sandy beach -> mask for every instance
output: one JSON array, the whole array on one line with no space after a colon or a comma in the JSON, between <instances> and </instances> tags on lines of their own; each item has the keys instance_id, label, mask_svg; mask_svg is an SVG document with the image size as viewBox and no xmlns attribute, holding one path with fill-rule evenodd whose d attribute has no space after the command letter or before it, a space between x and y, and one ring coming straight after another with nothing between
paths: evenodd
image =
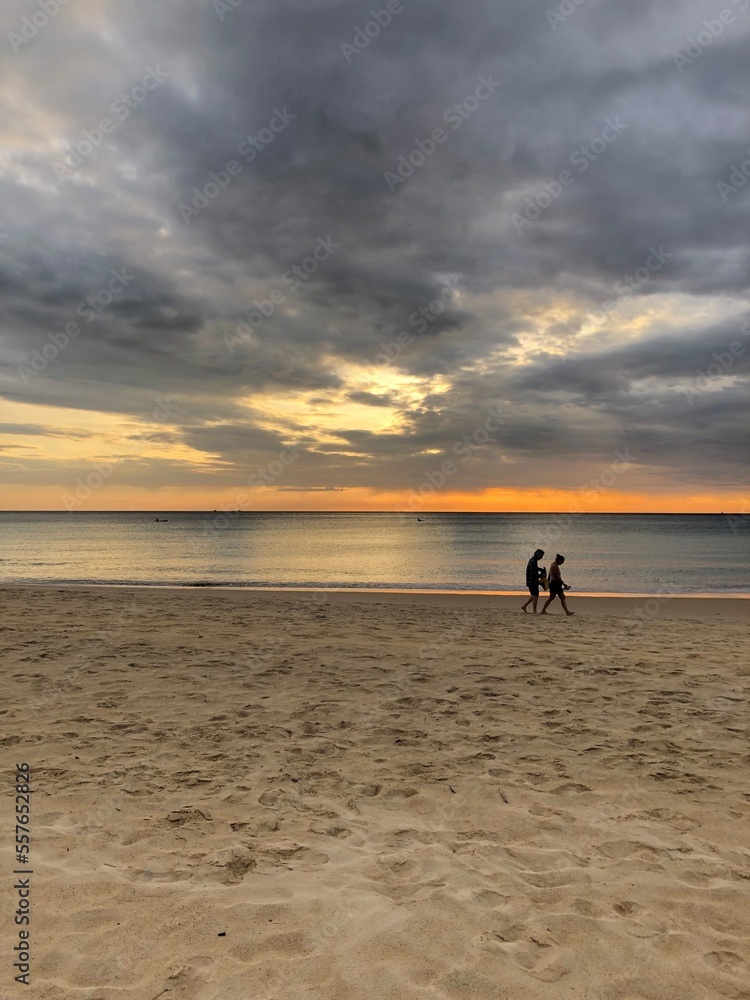
<instances>
[{"instance_id":1,"label":"sandy beach","mask_svg":"<svg viewBox=\"0 0 750 1000\"><path fill-rule=\"evenodd\" d=\"M518 598L389 594L318 594L180 589L0 587L3 685L0 738L6 784L0 803L5 904L1 930L3 995L49 1000L648 1000L750 999L750 753L748 741L748 600L569 598L576 618L524 616ZM12 981L19 928L13 921L13 766L28 762L32 777L31 844L30 989Z\"/></svg>"}]
</instances>

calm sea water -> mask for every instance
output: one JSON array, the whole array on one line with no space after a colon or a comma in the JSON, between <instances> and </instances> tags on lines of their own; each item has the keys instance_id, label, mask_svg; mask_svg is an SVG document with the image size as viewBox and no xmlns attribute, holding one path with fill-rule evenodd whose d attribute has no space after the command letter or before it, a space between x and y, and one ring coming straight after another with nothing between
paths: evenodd
<instances>
[{"instance_id":1,"label":"calm sea water","mask_svg":"<svg viewBox=\"0 0 750 1000\"><path fill-rule=\"evenodd\" d=\"M558 551L566 555L565 580L579 593L750 593L750 517L730 519L722 515L579 515L570 517L538 514L250 513L231 515L204 513L159 513L167 522L155 523L155 513L90 513L0 512L0 580L7 583L209 584L229 586L320 587L509 591L523 590L526 561L537 546L545 549L547 567Z\"/></svg>"}]
</instances>

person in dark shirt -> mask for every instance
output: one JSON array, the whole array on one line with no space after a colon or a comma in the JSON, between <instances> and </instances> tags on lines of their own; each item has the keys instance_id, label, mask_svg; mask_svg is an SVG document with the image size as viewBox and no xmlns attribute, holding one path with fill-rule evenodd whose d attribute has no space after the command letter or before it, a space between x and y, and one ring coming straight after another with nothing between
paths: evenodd
<instances>
[{"instance_id":1,"label":"person in dark shirt","mask_svg":"<svg viewBox=\"0 0 750 1000\"><path fill-rule=\"evenodd\" d=\"M539 587L540 573L538 564L538 560L544 556L544 550L537 549L527 563L526 572L526 585L531 596L522 607L525 614L529 604L533 604L533 613L537 613L537 604L539 596Z\"/></svg>"}]
</instances>

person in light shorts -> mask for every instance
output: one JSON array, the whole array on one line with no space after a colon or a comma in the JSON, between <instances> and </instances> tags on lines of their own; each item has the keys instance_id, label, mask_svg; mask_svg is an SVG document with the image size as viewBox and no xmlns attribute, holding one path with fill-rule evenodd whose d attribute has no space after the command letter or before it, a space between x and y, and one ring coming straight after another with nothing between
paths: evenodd
<instances>
[{"instance_id":1,"label":"person in light shorts","mask_svg":"<svg viewBox=\"0 0 750 1000\"><path fill-rule=\"evenodd\" d=\"M572 616L575 612L570 611L567 606L566 598L564 592L570 588L562 579L560 568L565 561L565 557L557 553L555 561L551 564L549 578L549 583L550 595L542 609L541 614L547 614L547 607L558 597L567 616Z\"/></svg>"}]
</instances>

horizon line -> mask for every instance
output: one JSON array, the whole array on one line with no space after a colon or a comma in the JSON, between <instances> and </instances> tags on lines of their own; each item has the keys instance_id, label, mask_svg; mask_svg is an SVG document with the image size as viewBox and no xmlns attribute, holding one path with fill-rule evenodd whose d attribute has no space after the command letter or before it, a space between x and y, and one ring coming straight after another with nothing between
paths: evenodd
<instances>
[{"instance_id":1,"label":"horizon line","mask_svg":"<svg viewBox=\"0 0 750 1000\"><path fill-rule=\"evenodd\" d=\"M424 515L443 515L470 514L488 516L513 514L522 515L553 515L562 514L573 517L580 516L638 516L642 515L663 516L749 516L738 511L592 511L539 510L535 511L515 510L397 510L391 509L375 510L267 509L171 509L167 508L139 509L109 509L71 511L63 509L39 508L26 508L24 509L0 509L0 513L113 514L199 514L333 514L384 514L411 515L418 517Z\"/></svg>"}]
</instances>

